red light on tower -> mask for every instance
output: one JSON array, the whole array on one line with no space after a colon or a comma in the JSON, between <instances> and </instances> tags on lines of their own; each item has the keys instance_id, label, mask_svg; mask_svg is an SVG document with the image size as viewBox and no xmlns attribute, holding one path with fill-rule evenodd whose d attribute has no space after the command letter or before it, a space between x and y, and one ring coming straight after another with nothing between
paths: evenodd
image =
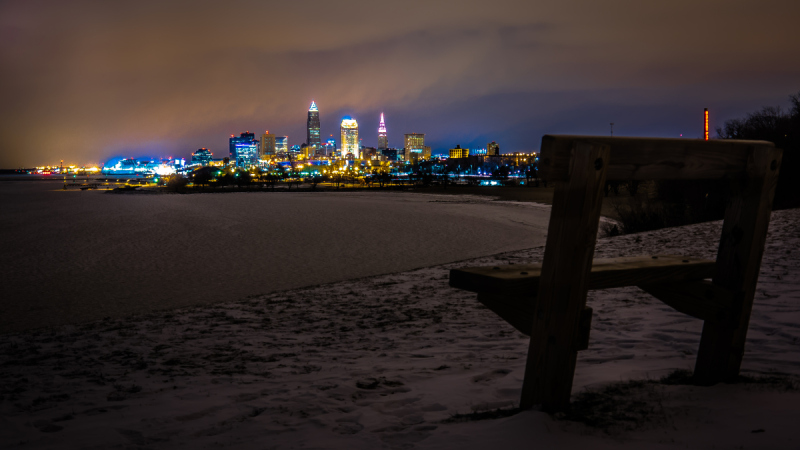
<instances>
[{"instance_id":1,"label":"red light on tower","mask_svg":"<svg viewBox=\"0 0 800 450\"><path fill-rule=\"evenodd\" d=\"M709 117L708 108L704 108L704 140L708 141L709 139Z\"/></svg>"}]
</instances>

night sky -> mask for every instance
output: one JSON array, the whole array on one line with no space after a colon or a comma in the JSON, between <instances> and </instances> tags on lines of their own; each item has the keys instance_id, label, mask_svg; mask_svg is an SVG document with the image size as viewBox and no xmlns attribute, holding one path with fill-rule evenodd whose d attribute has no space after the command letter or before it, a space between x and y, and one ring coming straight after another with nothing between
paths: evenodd
<instances>
[{"instance_id":1,"label":"night sky","mask_svg":"<svg viewBox=\"0 0 800 450\"><path fill-rule=\"evenodd\" d=\"M608 134L611 121L616 135L701 137L703 107L710 108L712 127L766 105L788 105L787 96L800 91L800 1L768 1L473 1L226 1L0 1L0 93L0 167L7 168L59 163L85 164L103 162L114 156L187 156L199 147L208 147L216 157L227 156L227 138L246 130L288 135L290 145L304 143L307 110L312 99L319 105L323 139L333 133L338 143L341 117L348 114L358 120L363 145L376 146L379 112L386 114L390 146L402 147L402 133L421 132L436 153L457 145L475 149L497 140L503 152L536 150L544 133Z\"/></svg>"}]
</instances>

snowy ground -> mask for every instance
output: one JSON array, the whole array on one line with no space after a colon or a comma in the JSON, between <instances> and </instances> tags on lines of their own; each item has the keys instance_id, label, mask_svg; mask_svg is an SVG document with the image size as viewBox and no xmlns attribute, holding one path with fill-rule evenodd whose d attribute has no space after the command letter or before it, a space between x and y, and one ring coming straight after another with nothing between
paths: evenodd
<instances>
[{"instance_id":1,"label":"snowy ground","mask_svg":"<svg viewBox=\"0 0 800 450\"><path fill-rule=\"evenodd\" d=\"M520 448L800 448L800 393L770 384L723 384L708 388L653 383L636 392L631 405L652 405L648 419L634 425L599 429L533 411L490 420L456 420L459 414L512 408L518 400L528 340L475 301L475 295L447 287L447 273L452 266L540 261L543 249L536 247L467 261L275 293L247 299L3 336L0 342L0 445L5 448L450 448L455 449ZM633 379L656 380L675 369L693 369L702 322L676 312L634 288L592 292L589 304L594 310L590 348L579 354L573 393L599 390L611 383ZM800 373L800 210L774 212L755 302L742 371L751 375L776 374L791 381ZM600 240L596 257L664 253L714 257L720 223L710 223Z\"/></svg>"},{"instance_id":2,"label":"snowy ground","mask_svg":"<svg viewBox=\"0 0 800 450\"><path fill-rule=\"evenodd\" d=\"M184 306L206 304L358 277L396 272L542 244L550 209L533 203L496 202L486 197L455 197L386 192L341 193L335 192L298 193L278 192L177 195L106 194L100 191L61 190L59 182L5 182L0 182L0 287L0 333L92 320Z\"/></svg>"}]
</instances>

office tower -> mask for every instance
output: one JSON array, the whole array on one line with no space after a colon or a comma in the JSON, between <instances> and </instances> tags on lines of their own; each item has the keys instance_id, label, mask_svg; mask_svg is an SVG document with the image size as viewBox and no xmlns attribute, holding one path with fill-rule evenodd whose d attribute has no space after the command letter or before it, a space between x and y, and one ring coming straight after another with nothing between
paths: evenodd
<instances>
[{"instance_id":1,"label":"office tower","mask_svg":"<svg viewBox=\"0 0 800 450\"><path fill-rule=\"evenodd\" d=\"M191 162L193 165L196 164L203 166L208 166L212 159L212 152L206 148L201 148L192 154Z\"/></svg>"},{"instance_id":2,"label":"office tower","mask_svg":"<svg viewBox=\"0 0 800 450\"><path fill-rule=\"evenodd\" d=\"M380 122L378 132L378 149L380 150L388 148L388 141L387 132L384 120L384 115L385 114L381 113Z\"/></svg>"},{"instance_id":3,"label":"office tower","mask_svg":"<svg viewBox=\"0 0 800 450\"><path fill-rule=\"evenodd\" d=\"M489 156L500 156L500 152L499 145L494 141L490 142L492 143L487 144L487 150L486 155Z\"/></svg>"},{"instance_id":4,"label":"office tower","mask_svg":"<svg viewBox=\"0 0 800 450\"><path fill-rule=\"evenodd\" d=\"M289 151L288 142L288 136L276 136L275 141L275 146L276 154L280 154L283 153L284 155Z\"/></svg>"},{"instance_id":5,"label":"office tower","mask_svg":"<svg viewBox=\"0 0 800 450\"><path fill-rule=\"evenodd\" d=\"M424 142L425 134L413 133L409 134L404 134L404 157L407 162L411 160L412 153L418 153L417 157L423 153L425 147Z\"/></svg>"},{"instance_id":6,"label":"office tower","mask_svg":"<svg viewBox=\"0 0 800 450\"><path fill-rule=\"evenodd\" d=\"M267 130L261 137L261 145L259 159L270 159L274 157L276 153L276 136L272 134Z\"/></svg>"},{"instance_id":7,"label":"office tower","mask_svg":"<svg viewBox=\"0 0 800 450\"><path fill-rule=\"evenodd\" d=\"M240 133L240 137L231 136L229 144L230 158L233 163L238 167L249 167L257 164L259 151L259 142L255 137L254 133L247 132Z\"/></svg>"},{"instance_id":8,"label":"office tower","mask_svg":"<svg viewBox=\"0 0 800 450\"><path fill-rule=\"evenodd\" d=\"M320 147L320 128L319 111L314 101L313 100L308 111L307 130L307 145L316 149Z\"/></svg>"},{"instance_id":9,"label":"office tower","mask_svg":"<svg viewBox=\"0 0 800 450\"><path fill-rule=\"evenodd\" d=\"M360 159L360 145L358 137L358 126L357 121L353 119L349 116L345 116L342 120L341 125L341 146L342 158L346 158L348 154L352 154L354 159Z\"/></svg>"}]
</instances>

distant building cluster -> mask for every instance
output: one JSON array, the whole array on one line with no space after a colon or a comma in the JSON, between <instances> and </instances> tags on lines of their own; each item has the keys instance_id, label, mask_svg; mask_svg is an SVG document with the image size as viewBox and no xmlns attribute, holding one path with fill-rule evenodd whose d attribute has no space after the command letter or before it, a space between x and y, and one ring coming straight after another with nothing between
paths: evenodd
<instances>
[{"instance_id":1,"label":"distant building cluster","mask_svg":"<svg viewBox=\"0 0 800 450\"><path fill-rule=\"evenodd\" d=\"M456 145L456 147L449 150L449 159L464 158L472 156L489 157L497 157L501 156L499 146L496 142L493 141L486 146L488 147L481 149L474 149L472 150L460 147L460 145Z\"/></svg>"},{"instance_id":2,"label":"distant building cluster","mask_svg":"<svg viewBox=\"0 0 800 450\"><path fill-rule=\"evenodd\" d=\"M378 148L361 146L358 121L349 115L341 119L338 147L333 135L323 143L321 136L320 110L313 100L308 110L306 128L306 143L289 147L288 136L279 136L267 131L258 138L250 131L241 132L239 136L231 135L229 142L229 156L225 159L213 159L206 148L197 150L192 157L192 164L206 165L221 165L228 164L243 168L264 167L287 161L320 161L329 164L338 161L364 161L417 162L431 159L431 148L425 145L425 135L418 133L405 134L405 145L402 149L390 148L384 114L381 112L378 129Z\"/></svg>"},{"instance_id":3,"label":"distant building cluster","mask_svg":"<svg viewBox=\"0 0 800 450\"><path fill-rule=\"evenodd\" d=\"M320 173L334 173L341 170L358 170L363 172L372 170L376 167L388 167L400 172L404 171L403 167L413 166L433 160L431 146L426 145L424 133L405 133L402 148L391 148L389 143L385 115L381 112L377 132L377 147L362 146L359 124L354 117L346 116L341 119L338 144L333 135L323 142L321 135L321 125L320 110L313 100L307 112L305 143L289 146L289 137L266 131L259 134L249 131L230 135L228 156L215 158L210 149L201 148L194 152L188 165L184 161L126 160L117 161L114 165L107 165L104 171L108 173L161 173L191 170L198 167L227 166L248 170L257 168L267 170L290 166L293 171L298 167L328 166L331 170L321 170ZM474 158L496 157L500 155L499 145L493 141L484 149L473 149L461 148L459 144L448 152L449 159L459 167L461 159L466 167L477 167ZM440 163L448 158L444 156L436 159Z\"/></svg>"},{"instance_id":4,"label":"distant building cluster","mask_svg":"<svg viewBox=\"0 0 800 450\"><path fill-rule=\"evenodd\" d=\"M151 174L162 175L170 175L179 172L184 171L187 166L184 158L145 159L138 159L129 158L117 160L114 164L107 163L102 169L103 174L128 175L147 175ZM211 153L206 149L202 149L207 151L210 158Z\"/></svg>"}]
</instances>

